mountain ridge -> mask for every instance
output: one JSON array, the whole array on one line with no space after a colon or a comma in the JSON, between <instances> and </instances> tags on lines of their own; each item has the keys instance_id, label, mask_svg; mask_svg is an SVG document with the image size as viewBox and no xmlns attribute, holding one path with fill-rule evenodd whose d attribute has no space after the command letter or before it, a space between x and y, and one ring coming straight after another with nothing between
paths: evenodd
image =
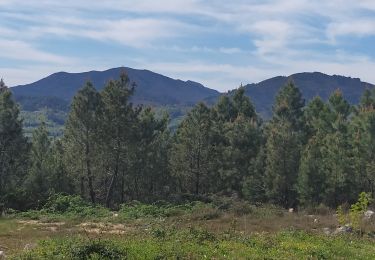
<instances>
[{"instance_id":1,"label":"mountain ridge","mask_svg":"<svg viewBox=\"0 0 375 260\"><path fill-rule=\"evenodd\" d=\"M244 86L246 95L248 95L259 113L266 117L270 116L272 112L272 106L275 98L280 88L290 80L292 80L297 87L301 90L303 97L306 101L306 103L316 96L320 96L324 100L328 100L329 96L337 89L341 90L345 98L352 104L357 104L360 100L360 98L366 88L375 88L374 84L363 82L358 78L355 78L338 75L329 75L319 72L300 72L302 73L297 73L287 76L278 76L256 83L248 84Z\"/></svg>"},{"instance_id":2,"label":"mountain ridge","mask_svg":"<svg viewBox=\"0 0 375 260\"><path fill-rule=\"evenodd\" d=\"M190 80L186 81L175 79L147 70L141 70L124 67L119 67L101 71L92 71L75 73L61 72L54 73L44 78L29 84L15 86L11 88L16 97L27 96L34 97L43 97L50 96L57 97L66 101L70 101L76 93L88 80L92 82L97 89L101 90L109 80L118 78L122 71L126 71L131 81L137 84L133 102L140 103L162 105L193 104L209 96L216 96L220 94L218 91L204 87L202 84Z\"/></svg>"},{"instance_id":3,"label":"mountain ridge","mask_svg":"<svg viewBox=\"0 0 375 260\"><path fill-rule=\"evenodd\" d=\"M179 106L183 107L192 106L201 101L212 104L217 100L220 95L227 94L231 94L234 90L223 93L210 89L195 81L175 79L154 72L146 69L135 69L124 67L119 67L102 71L94 70L86 72L71 73L67 72L57 72L30 84L16 86L11 88L16 98L26 110L36 110L38 105L46 107L50 106L59 110L63 107L67 107L75 94L84 84L88 80L92 81L94 85L98 90L102 89L107 82L112 79L117 79L122 71L126 71L131 81L136 83L137 85L134 97L132 101L137 104L142 104L154 106ZM267 118L271 117L273 103L279 89L291 79L300 89L304 97L307 102L317 95L323 98L321 99L327 100L330 94L337 89L341 89L345 97L350 103L354 104L358 103L361 96L366 88L374 88L375 85L366 82L362 82L359 78L355 78L337 75L328 75L321 72L302 72L286 76L277 76L255 83L248 84L244 86L246 95L248 95L255 106L258 113Z\"/></svg>"}]
</instances>

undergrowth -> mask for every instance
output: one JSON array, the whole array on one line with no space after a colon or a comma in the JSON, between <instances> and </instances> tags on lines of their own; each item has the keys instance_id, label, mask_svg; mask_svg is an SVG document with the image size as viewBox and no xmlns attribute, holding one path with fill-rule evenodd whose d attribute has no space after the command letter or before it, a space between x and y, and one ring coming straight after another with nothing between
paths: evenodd
<instances>
[{"instance_id":1,"label":"undergrowth","mask_svg":"<svg viewBox=\"0 0 375 260\"><path fill-rule=\"evenodd\" d=\"M172 231L164 230L163 235L137 236L122 238L113 238L109 240L91 239L80 237L47 240L40 242L36 248L13 257L12 259L130 259L375 259L375 249L372 241L350 237L329 237L311 234L300 231L287 231L274 234L255 234L251 236L245 236L238 234L234 238L221 235L214 235L202 229L191 228L186 230Z\"/></svg>"}]
</instances>

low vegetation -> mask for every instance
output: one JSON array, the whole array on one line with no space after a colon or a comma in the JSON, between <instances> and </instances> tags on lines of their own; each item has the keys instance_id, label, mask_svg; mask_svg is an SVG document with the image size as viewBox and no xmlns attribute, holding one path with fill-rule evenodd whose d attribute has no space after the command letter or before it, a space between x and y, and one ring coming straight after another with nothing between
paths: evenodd
<instances>
[{"instance_id":1,"label":"low vegetation","mask_svg":"<svg viewBox=\"0 0 375 260\"><path fill-rule=\"evenodd\" d=\"M245 201L227 197L214 196L206 198L206 202L198 201L174 204L161 201L151 204L145 204L136 201L121 205L118 211L111 211L84 201L79 196L53 195L41 209L24 212L9 212L0 219L0 251L4 251L10 259L179 259L294 259L371 259L375 257L374 241L375 221L372 219L367 222L364 233L334 233L339 224L335 212L320 206L315 209L311 208L305 211L293 212L271 205L252 205ZM324 231L330 229L329 235Z\"/></svg>"},{"instance_id":2,"label":"low vegetation","mask_svg":"<svg viewBox=\"0 0 375 260\"><path fill-rule=\"evenodd\" d=\"M250 236L238 235L234 236L216 235L197 229L191 229L175 232L167 231L161 235L153 235L132 236L123 238L105 239L88 239L83 237L54 239L40 242L38 247L14 257L14 259L61 259L65 258L72 259L250 259L373 259L375 252L372 241L361 240L353 238L343 237L328 238L320 235L309 234L305 232L295 231L282 232L273 235L267 234L257 234Z\"/></svg>"}]
</instances>

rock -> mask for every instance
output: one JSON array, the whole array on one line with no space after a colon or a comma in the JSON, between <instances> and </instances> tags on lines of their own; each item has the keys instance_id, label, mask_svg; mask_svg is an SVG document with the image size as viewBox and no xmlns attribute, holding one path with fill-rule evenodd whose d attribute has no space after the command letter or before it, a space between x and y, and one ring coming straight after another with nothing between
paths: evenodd
<instances>
[{"instance_id":1,"label":"rock","mask_svg":"<svg viewBox=\"0 0 375 260\"><path fill-rule=\"evenodd\" d=\"M294 208L289 208L288 212L291 213L295 212L294 211Z\"/></svg>"},{"instance_id":2,"label":"rock","mask_svg":"<svg viewBox=\"0 0 375 260\"><path fill-rule=\"evenodd\" d=\"M347 225L337 228L333 233L335 235L347 233L351 233L353 230L351 226L347 224Z\"/></svg>"},{"instance_id":3,"label":"rock","mask_svg":"<svg viewBox=\"0 0 375 260\"><path fill-rule=\"evenodd\" d=\"M6 256L4 251L0 251L0 259L6 259Z\"/></svg>"},{"instance_id":4,"label":"rock","mask_svg":"<svg viewBox=\"0 0 375 260\"><path fill-rule=\"evenodd\" d=\"M318 223L319 221L316 217L314 220L314 223Z\"/></svg>"},{"instance_id":5,"label":"rock","mask_svg":"<svg viewBox=\"0 0 375 260\"><path fill-rule=\"evenodd\" d=\"M25 251L30 250L36 247L36 244L32 243L28 244L27 243L24 247L24 250L27 250Z\"/></svg>"},{"instance_id":6,"label":"rock","mask_svg":"<svg viewBox=\"0 0 375 260\"><path fill-rule=\"evenodd\" d=\"M112 217L118 217L118 214L116 213L112 215L114 216Z\"/></svg>"},{"instance_id":7,"label":"rock","mask_svg":"<svg viewBox=\"0 0 375 260\"><path fill-rule=\"evenodd\" d=\"M365 220L369 220L374 216L375 212L371 210L366 210L368 211L364 212L364 218Z\"/></svg>"},{"instance_id":8,"label":"rock","mask_svg":"<svg viewBox=\"0 0 375 260\"><path fill-rule=\"evenodd\" d=\"M331 233L331 232L330 228L326 227L327 228L323 228L323 233L326 235L330 235Z\"/></svg>"}]
</instances>

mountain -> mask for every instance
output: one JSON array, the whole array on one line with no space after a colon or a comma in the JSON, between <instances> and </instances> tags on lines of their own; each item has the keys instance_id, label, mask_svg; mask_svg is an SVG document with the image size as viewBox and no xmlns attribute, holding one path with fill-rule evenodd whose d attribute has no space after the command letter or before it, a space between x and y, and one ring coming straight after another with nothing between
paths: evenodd
<instances>
[{"instance_id":1,"label":"mountain","mask_svg":"<svg viewBox=\"0 0 375 260\"><path fill-rule=\"evenodd\" d=\"M352 104L357 104L366 88L374 88L375 86L369 83L363 82L360 79L335 75L331 76L318 72L309 73L308 71L303 73L299 73L288 76L280 76L268 79L255 84L249 84L245 86L246 93L251 99L259 113L266 118L270 117L272 113L272 106L275 98L280 88L286 84L289 80L293 80L297 87L299 87L306 101L307 102L316 96L319 96L326 101L334 90L340 89L347 100Z\"/></svg>"},{"instance_id":2,"label":"mountain","mask_svg":"<svg viewBox=\"0 0 375 260\"><path fill-rule=\"evenodd\" d=\"M52 106L56 105L60 107L68 104L79 89L84 85L86 81L90 80L98 90L102 89L109 80L119 78L121 72L126 71L131 81L136 83L136 90L133 98L133 102L139 104L139 103L153 105L192 105L208 97L221 95L218 91L207 88L197 82L176 80L147 70L140 70L122 67L120 68L115 68L104 71L94 71L79 73L58 72L40 80L30 84L17 86L11 88L17 101L19 101L24 109L32 110L40 101L44 105L48 103Z\"/></svg>"},{"instance_id":3,"label":"mountain","mask_svg":"<svg viewBox=\"0 0 375 260\"><path fill-rule=\"evenodd\" d=\"M197 82L176 80L147 70L139 70L121 67L103 71L93 71L81 73L73 73L59 72L33 83L11 88L18 102L21 103L23 110L29 111L33 111L46 107L61 111L62 110L68 111L68 106L72 98L78 90L88 80L92 81L98 90L102 89L108 80L119 78L120 73L125 70L128 74L130 79L137 84L133 103L151 105L158 107L168 106L180 117L185 113L188 108L200 101L204 101L209 104L215 103L221 94L218 91L207 88ZM269 118L272 113L272 105L279 89L291 79L298 86L307 102L317 95L327 100L331 93L337 89L341 90L348 101L353 104L357 104L363 92L366 88L374 88L375 86L369 83L363 82L360 79L335 75L331 76L318 72L305 72L295 74L288 76L279 76L262 81L258 83L249 84L245 86L246 93L255 105L257 111L265 118ZM229 96L233 91L228 92Z\"/></svg>"}]
</instances>

